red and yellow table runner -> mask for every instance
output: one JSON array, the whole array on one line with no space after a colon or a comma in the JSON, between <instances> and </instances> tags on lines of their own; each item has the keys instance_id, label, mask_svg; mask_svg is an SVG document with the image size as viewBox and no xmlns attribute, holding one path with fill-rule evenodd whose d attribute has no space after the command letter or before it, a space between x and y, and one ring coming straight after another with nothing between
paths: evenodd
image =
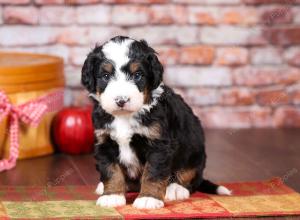
<instances>
[{"instance_id":1,"label":"red and yellow table runner","mask_svg":"<svg viewBox=\"0 0 300 220\"><path fill-rule=\"evenodd\" d=\"M201 218L224 217L266 216L300 215L300 195L288 187L284 185L280 179L273 179L268 181L260 182L230 183L224 185L233 190L233 196L222 196L197 193L193 194L191 198L185 201L167 202L164 208L155 210L139 210L134 208L130 205L136 196L136 193L128 193L127 200L128 205L116 208L102 208L94 204L98 196L94 194L95 186L68 186L42 187L20 187L0 186L0 219L100 219L153 219L172 218L176 219L181 218Z\"/></svg>"}]
</instances>

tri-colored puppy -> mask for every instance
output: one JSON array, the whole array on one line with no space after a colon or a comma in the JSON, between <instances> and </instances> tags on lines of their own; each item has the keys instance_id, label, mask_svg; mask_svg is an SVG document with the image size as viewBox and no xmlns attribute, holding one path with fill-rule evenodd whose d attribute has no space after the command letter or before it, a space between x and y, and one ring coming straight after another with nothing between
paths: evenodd
<instances>
[{"instance_id":1,"label":"tri-colored puppy","mask_svg":"<svg viewBox=\"0 0 300 220\"><path fill-rule=\"evenodd\" d=\"M95 191L100 195L97 205L109 207L126 205L125 192L131 190L139 190L139 195L133 203L133 207L150 209L164 207L164 200L180 200L189 198L190 194L195 191L230 195L230 191L223 186L219 186L203 178L203 171L205 167L206 157L203 130L199 121L190 108L179 95L175 94L172 89L163 84L163 66L159 61L154 50L143 40L137 41L127 37L119 36L113 38L101 46L96 46L86 58L82 71L82 84L86 87L94 101L94 109L92 115L96 139L95 149L96 167L100 174L100 183Z\"/></svg>"}]
</instances>

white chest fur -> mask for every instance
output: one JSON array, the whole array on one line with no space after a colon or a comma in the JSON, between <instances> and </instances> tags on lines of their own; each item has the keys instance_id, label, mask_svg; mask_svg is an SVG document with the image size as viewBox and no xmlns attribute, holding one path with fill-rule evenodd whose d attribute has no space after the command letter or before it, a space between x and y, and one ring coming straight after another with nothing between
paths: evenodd
<instances>
[{"instance_id":1,"label":"white chest fur","mask_svg":"<svg viewBox=\"0 0 300 220\"><path fill-rule=\"evenodd\" d=\"M130 146L130 142L133 135L137 130L138 125L139 127L139 123L133 117L125 116L119 116L121 117L116 117L110 126L110 134L111 138L117 142L119 146L119 157L120 163L121 163L127 167L128 175L133 178L136 178L139 174L141 169L141 165L135 153Z\"/></svg>"}]
</instances>

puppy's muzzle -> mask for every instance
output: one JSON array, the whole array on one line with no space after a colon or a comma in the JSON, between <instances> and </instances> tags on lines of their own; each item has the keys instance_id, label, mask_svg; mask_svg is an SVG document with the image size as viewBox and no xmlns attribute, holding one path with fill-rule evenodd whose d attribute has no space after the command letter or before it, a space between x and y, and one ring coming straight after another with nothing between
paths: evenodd
<instances>
[{"instance_id":1,"label":"puppy's muzzle","mask_svg":"<svg viewBox=\"0 0 300 220\"><path fill-rule=\"evenodd\" d=\"M130 99L128 97L124 96L119 96L115 98L115 101L118 107L123 108L127 102L129 102Z\"/></svg>"}]
</instances>

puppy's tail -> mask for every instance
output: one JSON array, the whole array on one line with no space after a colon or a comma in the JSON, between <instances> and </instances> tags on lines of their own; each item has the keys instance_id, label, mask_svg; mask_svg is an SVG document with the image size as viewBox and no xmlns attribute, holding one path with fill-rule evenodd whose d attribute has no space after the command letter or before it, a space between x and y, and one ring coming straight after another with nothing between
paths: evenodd
<instances>
[{"instance_id":1,"label":"puppy's tail","mask_svg":"<svg viewBox=\"0 0 300 220\"><path fill-rule=\"evenodd\" d=\"M232 194L231 190L230 190L224 186L220 185L218 185L208 180L206 180L204 179L200 185L197 190L201 192L212 194L225 195L230 195Z\"/></svg>"}]
</instances>

